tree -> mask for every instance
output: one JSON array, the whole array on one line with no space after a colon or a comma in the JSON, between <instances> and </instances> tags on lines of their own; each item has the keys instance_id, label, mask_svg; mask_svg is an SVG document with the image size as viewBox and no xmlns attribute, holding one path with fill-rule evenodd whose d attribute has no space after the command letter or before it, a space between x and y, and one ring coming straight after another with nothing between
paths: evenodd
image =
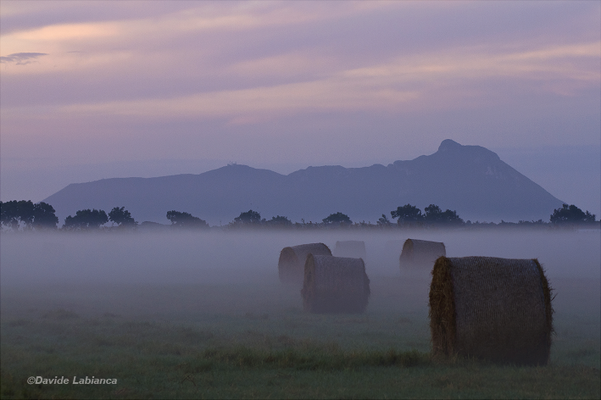
<instances>
[{"instance_id":1,"label":"tree","mask_svg":"<svg viewBox=\"0 0 601 400\"><path fill-rule=\"evenodd\" d=\"M442 214L442 219L444 224L451 225L463 225L464 221L458 216L455 210L451 210L447 209Z\"/></svg>"},{"instance_id":2,"label":"tree","mask_svg":"<svg viewBox=\"0 0 601 400\"><path fill-rule=\"evenodd\" d=\"M339 224L340 225L348 225L352 224L352 222L349 217L349 216L340 212L338 212L334 214L331 214L327 217L322 220L325 225Z\"/></svg>"},{"instance_id":3,"label":"tree","mask_svg":"<svg viewBox=\"0 0 601 400\"><path fill-rule=\"evenodd\" d=\"M379 226L386 226L386 227L391 225L391 223L388 219L385 214L382 214L382 217L378 219L377 224Z\"/></svg>"},{"instance_id":4,"label":"tree","mask_svg":"<svg viewBox=\"0 0 601 400\"><path fill-rule=\"evenodd\" d=\"M252 224L259 224L261 221L261 217L259 213L255 211L251 210L247 211L249 212L242 212L239 216L234 219L234 223L237 224L247 225Z\"/></svg>"},{"instance_id":5,"label":"tree","mask_svg":"<svg viewBox=\"0 0 601 400\"><path fill-rule=\"evenodd\" d=\"M20 217L18 209L18 201L15 200L7 202L0 202L0 214L1 224L14 230L18 230L19 225Z\"/></svg>"},{"instance_id":6,"label":"tree","mask_svg":"<svg viewBox=\"0 0 601 400\"><path fill-rule=\"evenodd\" d=\"M42 202L35 204L30 200L26 201L24 200L18 201L14 200L8 202L0 203L1 213L1 221L2 225L12 228L14 230L18 230L21 223L23 223L25 228L55 228L58 221L53 207L46 203Z\"/></svg>"},{"instance_id":7,"label":"tree","mask_svg":"<svg viewBox=\"0 0 601 400\"><path fill-rule=\"evenodd\" d=\"M22 200L17 202L17 213L19 218L21 222L23 222L26 228L31 228L33 223L34 217L34 205L31 200L26 201Z\"/></svg>"},{"instance_id":8,"label":"tree","mask_svg":"<svg viewBox=\"0 0 601 400\"><path fill-rule=\"evenodd\" d=\"M284 216L279 216L279 215L275 217L270 218L272 219L267 221L266 222L267 225L284 227L282 226L290 226L292 225L292 221L286 217Z\"/></svg>"},{"instance_id":9,"label":"tree","mask_svg":"<svg viewBox=\"0 0 601 400\"><path fill-rule=\"evenodd\" d=\"M208 228L209 226L207 222L186 212L180 212L174 210L167 212L166 217L172 222L172 227L177 228Z\"/></svg>"},{"instance_id":10,"label":"tree","mask_svg":"<svg viewBox=\"0 0 601 400\"><path fill-rule=\"evenodd\" d=\"M425 208L424 221L430 224L439 224L452 225L463 224L463 220L458 216L456 212L448 209L443 212L438 205L431 204Z\"/></svg>"},{"instance_id":11,"label":"tree","mask_svg":"<svg viewBox=\"0 0 601 400\"><path fill-rule=\"evenodd\" d=\"M55 214L55 210L49 203L41 202L34 205L33 210L33 224L32 224L35 229L56 229L59 219Z\"/></svg>"},{"instance_id":12,"label":"tree","mask_svg":"<svg viewBox=\"0 0 601 400\"><path fill-rule=\"evenodd\" d=\"M555 209L553 213L550 217L550 222L556 224L577 224L595 222L596 216L588 211L584 212L579 208L574 205L563 204L562 208Z\"/></svg>"},{"instance_id":13,"label":"tree","mask_svg":"<svg viewBox=\"0 0 601 400\"><path fill-rule=\"evenodd\" d=\"M417 223L422 221L423 217L420 209L410 204L406 204L405 206L399 207L398 206L397 210L391 211L391 215L393 219L398 218L397 225L408 225Z\"/></svg>"},{"instance_id":14,"label":"tree","mask_svg":"<svg viewBox=\"0 0 601 400\"><path fill-rule=\"evenodd\" d=\"M130 212L123 207L115 207L108 213L109 220L121 226L135 226L137 223L131 215Z\"/></svg>"},{"instance_id":15,"label":"tree","mask_svg":"<svg viewBox=\"0 0 601 400\"><path fill-rule=\"evenodd\" d=\"M425 222L432 224L441 223L443 218L443 213L439 206L432 204L429 205L429 206L424 209L425 213L423 218Z\"/></svg>"},{"instance_id":16,"label":"tree","mask_svg":"<svg viewBox=\"0 0 601 400\"><path fill-rule=\"evenodd\" d=\"M108 222L108 216L104 210L88 209L83 210L78 210L73 218L70 214L65 220L63 227L64 229L71 230L98 229L102 225Z\"/></svg>"}]
</instances>

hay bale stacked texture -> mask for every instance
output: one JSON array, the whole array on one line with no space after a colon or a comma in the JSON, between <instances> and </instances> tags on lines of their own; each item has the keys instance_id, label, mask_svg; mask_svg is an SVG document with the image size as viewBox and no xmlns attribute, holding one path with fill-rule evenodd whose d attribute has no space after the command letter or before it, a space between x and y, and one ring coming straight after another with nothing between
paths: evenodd
<instances>
[{"instance_id":1,"label":"hay bale stacked texture","mask_svg":"<svg viewBox=\"0 0 601 400\"><path fill-rule=\"evenodd\" d=\"M334 250L333 254L338 257L361 258L365 259L366 255L366 249L364 241L357 241L353 240L351 241L337 241Z\"/></svg>"},{"instance_id":2,"label":"hay bale stacked texture","mask_svg":"<svg viewBox=\"0 0 601 400\"><path fill-rule=\"evenodd\" d=\"M487 257L441 258L436 261L433 270L429 298L432 350L435 355L464 355L490 360L495 362L531 365L543 365L548 362L551 344L552 322L551 289L540 264L536 259L508 259Z\"/></svg>"},{"instance_id":3,"label":"hay bale stacked texture","mask_svg":"<svg viewBox=\"0 0 601 400\"><path fill-rule=\"evenodd\" d=\"M323 243L312 243L308 244L305 244L283 248L280 253L278 264L279 279L283 283L297 285L298 287L302 286L304 277L304 268L307 256L310 254L323 255L332 255L330 249Z\"/></svg>"},{"instance_id":4,"label":"hay bale stacked texture","mask_svg":"<svg viewBox=\"0 0 601 400\"><path fill-rule=\"evenodd\" d=\"M439 257L446 256L446 249L444 243L440 242L429 241L413 239L407 239L403 245L403 248L399 260L401 269L405 268L422 267L426 267L431 268Z\"/></svg>"},{"instance_id":5,"label":"hay bale stacked texture","mask_svg":"<svg viewBox=\"0 0 601 400\"><path fill-rule=\"evenodd\" d=\"M304 283L301 292L304 310L313 313L360 313L364 311L368 303L368 298L370 294L369 281L363 260L359 258L349 258L329 256L321 256L312 254L307 257L305 268Z\"/></svg>"}]
</instances>

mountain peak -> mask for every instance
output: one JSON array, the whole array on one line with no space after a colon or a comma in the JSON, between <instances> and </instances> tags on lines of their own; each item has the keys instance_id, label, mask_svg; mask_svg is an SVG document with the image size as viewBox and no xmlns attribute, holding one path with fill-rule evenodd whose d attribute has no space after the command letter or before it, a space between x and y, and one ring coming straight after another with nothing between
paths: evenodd
<instances>
[{"instance_id":1,"label":"mountain peak","mask_svg":"<svg viewBox=\"0 0 601 400\"><path fill-rule=\"evenodd\" d=\"M462 147L462 145L450 139L446 139L441 142L441 143L438 149L438 151L444 151L456 149Z\"/></svg>"},{"instance_id":2,"label":"mountain peak","mask_svg":"<svg viewBox=\"0 0 601 400\"><path fill-rule=\"evenodd\" d=\"M462 145L450 139L447 139L442 141L436 154L440 156L442 154L447 157L459 157L466 160L470 159L473 161L481 162L485 161L494 162L500 162L501 160L497 154L483 147L474 145Z\"/></svg>"}]
</instances>

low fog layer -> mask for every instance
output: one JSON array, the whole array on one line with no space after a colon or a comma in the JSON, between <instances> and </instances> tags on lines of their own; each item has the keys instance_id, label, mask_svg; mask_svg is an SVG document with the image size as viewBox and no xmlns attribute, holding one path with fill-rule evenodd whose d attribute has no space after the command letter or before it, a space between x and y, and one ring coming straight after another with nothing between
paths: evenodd
<instances>
[{"instance_id":1,"label":"low fog layer","mask_svg":"<svg viewBox=\"0 0 601 400\"><path fill-rule=\"evenodd\" d=\"M287 335L295 338L342 342L350 348L416 348L427 352L429 348L428 298L431 268L404 270L399 269L399 258L404 240L410 238L445 242L448 257L477 255L513 258L538 258L545 268L556 297L553 303L557 319L558 340L579 335L584 328L594 344L599 342L600 252L600 231L543 232L527 231L464 231L352 232L348 231L270 232L249 230L237 232L193 232L64 234L2 234L0 274L2 316L8 320L66 312L90 318L114 317L162 322L192 324L200 329L233 334L249 324L257 331L270 335ZM314 316L304 315L300 288L281 284L278 275L278 258L283 247L322 241L336 254L336 241L357 240L365 241L366 253L365 263L371 291L367 307L363 315ZM376 339L366 340L366 331Z\"/></svg>"},{"instance_id":2,"label":"low fog layer","mask_svg":"<svg viewBox=\"0 0 601 400\"><path fill-rule=\"evenodd\" d=\"M111 284L191 284L250 283L257 282L278 284L277 262L282 247L314 242L323 242L333 251L337 240L363 240L366 244L366 269L370 277L400 277L399 258L403 242L408 238L441 241L446 245L447 257L488 256L510 258L537 258L546 270L549 278L586 278L599 281L601 260L600 235L599 230L537 232L531 231L496 232L492 231L439 231L434 230L379 233L347 232L341 231L300 233L248 231L236 232L102 234L25 234L2 233L1 246L1 286L92 283ZM429 271L422 271L425 277Z\"/></svg>"}]
</instances>

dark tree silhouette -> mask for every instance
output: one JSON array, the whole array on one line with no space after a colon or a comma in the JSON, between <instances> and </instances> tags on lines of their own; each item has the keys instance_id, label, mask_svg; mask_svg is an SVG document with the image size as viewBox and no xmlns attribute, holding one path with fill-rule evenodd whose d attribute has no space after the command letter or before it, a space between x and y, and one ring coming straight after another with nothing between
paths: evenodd
<instances>
[{"instance_id":1,"label":"dark tree silhouette","mask_svg":"<svg viewBox=\"0 0 601 400\"><path fill-rule=\"evenodd\" d=\"M41 202L34 205L33 212L33 227L36 229L56 229L59 219L55 214L55 210L49 203Z\"/></svg>"},{"instance_id":2,"label":"dark tree silhouette","mask_svg":"<svg viewBox=\"0 0 601 400\"><path fill-rule=\"evenodd\" d=\"M423 217L424 221L431 224L442 223L443 221L443 213L439 206L432 204L431 204L423 210L425 211L425 212Z\"/></svg>"},{"instance_id":3,"label":"dark tree silhouette","mask_svg":"<svg viewBox=\"0 0 601 400\"><path fill-rule=\"evenodd\" d=\"M393 224L390 222L385 214L382 214L382 217L378 219L377 224L379 226L389 226Z\"/></svg>"},{"instance_id":4,"label":"dark tree silhouette","mask_svg":"<svg viewBox=\"0 0 601 400\"><path fill-rule=\"evenodd\" d=\"M242 212L239 216L234 219L234 223L237 224L241 224L245 225L252 224L257 224L261 223L261 217L259 213L255 211L251 210L247 211L249 212Z\"/></svg>"},{"instance_id":5,"label":"dark tree silhouette","mask_svg":"<svg viewBox=\"0 0 601 400\"><path fill-rule=\"evenodd\" d=\"M349 217L349 216L340 212L338 212L334 214L331 214L327 217L322 220L322 222L326 225L337 224L344 225L348 225L352 224L352 222Z\"/></svg>"},{"instance_id":6,"label":"dark tree silhouette","mask_svg":"<svg viewBox=\"0 0 601 400\"><path fill-rule=\"evenodd\" d=\"M596 216L588 211L584 212L581 209L574 205L563 204L562 208L555 209L553 213L550 217L550 222L556 224L573 224L588 223L595 222Z\"/></svg>"},{"instance_id":7,"label":"dark tree silhouette","mask_svg":"<svg viewBox=\"0 0 601 400\"><path fill-rule=\"evenodd\" d=\"M20 221L24 223L27 228L31 228L34 218L34 205L31 200L27 201L23 200L17 202L17 211Z\"/></svg>"},{"instance_id":8,"label":"dark tree silhouette","mask_svg":"<svg viewBox=\"0 0 601 400\"><path fill-rule=\"evenodd\" d=\"M397 225L408 225L417 223L422 221L423 217L420 209L410 204L406 204L405 206L399 207L395 210L390 212L393 219L398 218Z\"/></svg>"},{"instance_id":9,"label":"dark tree silhouette","mask_svg":"<svg viewBox=\"0 0 601 400\"><path fill-rule=\"evenodd\" d=\"M455 210L451 210L447 209L442 213L443 215L443 220L445 224L452 225L462 225L465 223L463 219L460 218L457 214Z\"/></svg>"},{"instance_id":10,"label":"dark tree silhouette","mask_svg":"<svg viewBox=\"0 0 601 400\"><path fill-rule=\"evenodd\" d=\"M443 212L438 205L431 204L425 208L424 221L429 224L435 224L454 225L463 224L464 222L457 214L456 212L448 209Z\"/></svg>"},{"instance_id":11,"label":"dark tree silhouette","mask_svg":"<svg viewBox=\"0 0 601 400\"><path fill-rule=\"evenodd\" d=\"M8 202L0 203L1 213L1 221L2 225L12 228L14 230L18 230L21 223L23 223L25 228L29 229L34 228L38 229L45 228L55 228L58 222L58 218L56 217L54 208L48 204L43 202L35 204L30 201L23 200L19 201L14 200Z\"/></svg>"},{"instance_id":12,"label":"dark tree silhouette","mask_svg":"<svg viewBox=\"0 0 601 400\"><path fill-rule=\"evenodd\" d=\"M291 220L284 216L278 216L280 215L273 217L272 216L271 220L266 221L266 224L272 226L291 226L292 224Z\"/></svg>"},{"instance_id":13,"label":"dark tree silhouette","mask_svg":"<svg viewBox=\"0 0 601 400\"><path fill-rule=\"evenodd\" d=\"M0 202L0 218L2 225L13 229L14 230L18 230L20 219L20 215L19 210L18 201L14 200L7 202Z\"/></svg>"},{"instance_id":14,"label":"dark tree silhouette","mask_svg":"<svg viewBox=\"0 0 601 400\"><path fill-rule=\"evenodd\" d=\"M167 212L166 217L171 221L173 228L192 228L190 229L199 228L209 228L207 222L186 212L180 212L174 210Z\"/></svg>"},{"instance_id":15,"label":"dark tree silhouette","mask_svg":"<svg viewBox=\"0 0 601 400\"><path fill-rule=\"evenodd\" d=\"M109 220L121 226L135 226L137 223L131 215L131 213L123 207L115 207L109 212L108 216Z\"/></svg>"},{"instance_id":16,"label":"dark tree silhouette","mask_svg":"<svg viewBox=\"0 0 601 400\"><path fill-rule=\"evenodd\" d=\"M88 209L83 210L77 210L75 217L69 216L67 217L63 226L63 229L70 230L77 230L98 229L102 225L108 222L108 216L104 210Z\"/></svg>"}]
</instances>

